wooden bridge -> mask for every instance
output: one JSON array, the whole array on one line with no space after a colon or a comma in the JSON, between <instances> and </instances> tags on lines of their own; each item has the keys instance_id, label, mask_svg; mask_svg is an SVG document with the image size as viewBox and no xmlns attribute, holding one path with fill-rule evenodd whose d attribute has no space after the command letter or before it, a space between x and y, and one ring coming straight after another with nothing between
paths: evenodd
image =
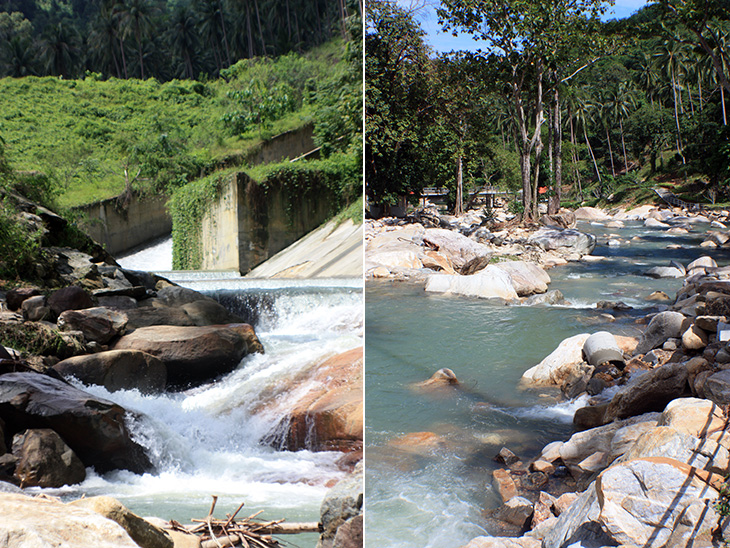
<instances>
[{"instance_id":1,"label":"wooden bridge","mask_svg":"<svg viewBox=\"0 0 730 548\"><path fill-rule=\"evenodd\" d=\"M700 204L687 202L682 200L674 195L671 191L660 187L654 187L653 190L659 197L669 205L673 207L677 207L689 210L690 211L699 211L701 208Z\"/></svg>"}]
</instances>

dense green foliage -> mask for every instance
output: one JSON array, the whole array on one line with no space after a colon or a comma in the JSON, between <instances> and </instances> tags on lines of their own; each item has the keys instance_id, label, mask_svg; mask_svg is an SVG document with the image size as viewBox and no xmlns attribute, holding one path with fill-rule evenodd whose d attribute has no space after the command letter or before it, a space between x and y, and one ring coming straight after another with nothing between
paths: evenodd
<instances>
[{"instance_id":1,"label":"dense green foliage","mask_svg":"<svg viewBox=\"0 0 730 548\"><path fill-rule=\"evenodd\" d=\"M603 23L597 17L608 3L600 1L567 2L443 0L439 13L445 28L468 32L490 45L477 52L459 52L437 56L424 45L423 34L411 13L388 0L374 0L367 7L366 112L366 175L368 196L376 203L394 203L398 195L417 199L424 186L448 187L454 210L485 182L514 189L516 179L523 192L522 209L527 219L535 216L539 188L545 188L551 211L558 209L563 191L574 205L588 199L618 200L646 197L656 184L680 183L691 199L709 202L730 197L730 130L728 125L730 4L672 0L657 0L628 19ZM460 180L464 187L464 197L459 196Z\"/></svg>"},{"instance_id":2,"label":"dense green foliage","mask_svg":"<svg viewBox=\"0 0 730 548\"><path fill-rule=\"evenodd\" d=\"M176 80L162 84L152 80L101 80L92 75L80 80L64 80L53 77L0 80L0 94L3 98L3 108L0 112L0 133L5 139L8 157L18 170L42 172L48 176L47 183L57 187L59 206L71 206L117 195L124 190L153 193L167 192L227 162L226 157L245 158L245 153L266 138L282 131L303 125L338 100L341 88L357 93L359 82L335 89L335 84L351 73L350 63L342 60L353 49L337 40L303 55L290 54L274 59L243 60L224 71L224 78L206 83ZM241 109L232 97L253 88L258 89L289 88L297 98L296 108L262 126L253 124L245 128L228 128L225 121Z\"/></svg>"},{"instance_id":3,"label":"dense green foliage","mask_svg":"<svg viewBox=\"0 0 730 548\"><path fill-rule=\"evenodd\" d=\"M80 78L88 71L101 74L105 78L155 78L162 81L178 78L199 79L216 76L239 59L280 55L290 51L304 51L344 34L348 16L360 16L360 3L354 0L255 0L251 2L236 2L229 0L179 0L172 2L157 0L4 0L0 5L0 76L56 75L66 78Z\"/></svg>"},{"instance_id":4,"label":"dense green foliage","mask_svg":"<svg viewBox=\"0 0 730 548\"><path fill-rule=\"evenodd\" d=\"M217 200L223 187L233 175L233 170L223 170L206 177L199 179L183 187L173 194L168 204L173 223L173 269L200 269L202 262L202 236L201 231L202 221L209 206Z\"/></svg>"}]
</instances>

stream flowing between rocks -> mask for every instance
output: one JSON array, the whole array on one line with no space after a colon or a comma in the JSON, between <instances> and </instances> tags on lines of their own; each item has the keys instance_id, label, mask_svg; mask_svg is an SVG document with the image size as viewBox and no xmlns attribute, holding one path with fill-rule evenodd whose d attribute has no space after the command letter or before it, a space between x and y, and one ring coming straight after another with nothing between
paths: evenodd
<instances>
[{"instance_id":1,"label":"stream flowing between rocks","mask_svg":"<svg viewBox=\"0 0 730 548\"><path fill-rule=\"evenodd\" d=\"M664 291L673 299L683 279L652 279L641 274L653 266L668 266L670 259L686 264L703 255L711 255L722 267L730 262L727 249L706 250L699 247L708 225L694 224L689 234L679 235L644 226L642 222L627 222L625 228L607 228L597 223L580 222L577 229L597 235L598 245L592 255L605 257L601 261L573 263L548 270L552 280L549 290L559 289L568 303L557 306L506 306L492 301L426 294L421 287L395 282L368 282L366 289L366 500L365 525L367 545L389 548L458 548L478 535L495 535L483 511L499 507L501 501L491 486L491 473L498 465L492 460L503 446L509 448L527 464L548 442L567 439L573 431L573 412L587 403L586 395L575 401L565 401L547 390L524 392L517 387L523 372L541 361L567 337L604 330L620 335L638 336L640 332L635 320L658 308L658 304L645 299L654 291ZM430 394L414 390L412 384L427 380L436 370L446 367L452 369L465 389L451 394ZM623 311L595 309L599 301L623 302L634 309ZM418 438L425 445L397 443L403 435L428 431ZM679 249L667 249L670 244L683 246Z\"/></svg>"},{"instance_id":2,"label":"stream flowing between rocks","mask_svg":"<svg viewBox=\"0 0 730 548\"><path fill-rule=\"evenodd\" d=\"M145 396L135 390L110 393L98 386L83 389L145 415L144 419L130 424L135 437L146 449L158 471L139 476L123 470L103 475L90 472L83 484L41 491L70 500L79 496L110 495L139 515L175 519L183 523L206 516L211 504L211 495L219 495L215 516L233 513L241 502L246 502L241 517L263 509L262 518L302 522L319 522L319 507L330 485L345 476L336 463L342 452L280 451L275 449L277 426L288 415L287 403L308 392L307 382L300 383L283 398L275 399L283 387L292 385L289 381L330 356L363 345L362 279L294 281L245 279L232 272L158 272L164 277L214 298L253 325L266 353L245 356L236 370L212 383L182 392ZM124 258L120 261L127 268L155 270L168 263L164 250L130 264ZM314 547L318 534L303 534L286 539L288 545ZM256 410L263 402L268 402L265 412Z\"/></svg>"}]
</instances>

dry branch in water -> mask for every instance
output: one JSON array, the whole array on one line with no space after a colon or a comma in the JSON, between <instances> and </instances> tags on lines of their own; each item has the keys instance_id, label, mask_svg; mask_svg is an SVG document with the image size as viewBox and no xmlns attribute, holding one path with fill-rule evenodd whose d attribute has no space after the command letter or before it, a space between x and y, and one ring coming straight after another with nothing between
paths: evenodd
<instances>
[{"instance_id":1,"label":"dry branch in water","mask_svg":"<svg viewBox=\"0 0 730 548\"><path fill-rule=\"evenodd\" d=\"M301 523L284 523L284 519L269 521L255 520L263 511L257 512L247 517L236 521L236 517L243 507L244 503L240 504L233 514L227 514L225 519L219 519L212 517L217 501L217 496L213 495L213 500L208 515L203 519L192 519L193 525L185 526L173 520L170 521L172 529L200 536L201 540L201 548L280 548L279 542L270 535L279 534L291 534L311 532L316 533L321 532L321 525L315 522Z\"/></svg>"}]
</instances>

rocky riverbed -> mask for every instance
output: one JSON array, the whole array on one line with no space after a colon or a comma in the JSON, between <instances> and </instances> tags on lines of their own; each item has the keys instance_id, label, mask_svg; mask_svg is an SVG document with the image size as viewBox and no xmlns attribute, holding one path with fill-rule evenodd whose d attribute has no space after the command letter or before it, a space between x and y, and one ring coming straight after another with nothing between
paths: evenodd
<instances>
[{"instance_id":1,"label":"rocky riverbed","mask_svg":"<svg viewBox=\"0 0 730 548\"><path fill-rule=\"evenodd\" d=\"M671 237L706 230L701 247L706 255L686 265L676 260L645 272L648 289L656 277L683 278L683 285L674 298L659 291L650 297L657 305L644 315L633 310L631 319L642 334L635 337L615 337L609 333L587 332L566 339L538 365L524 372L521 384L525 390L553 389L590 404L574 413L575 434L546 445L537 457L525 462L506 447L495 457L501 464L489 481L504 505L487 513L488 530L494 535L475 538L467 547L717 546L726 524L715 508L728 467L727 407L730 402L727 371L730 358L727 304L730 300L730 269L717 264L712 256L726 257L728 212L700 215L678 210L647 206L631 211L606 212L587 208L542 221L548 226L514 230L480 212L458 219L427 215L425 225L394 220L375 221L366 226L368 277L409 282L463 296L501 299L506 303L530 304L531 295L546 295L549 290L549 267L566 262L604 260L591 255L591 237L574 231L575 218L609 227L613 231L602 245L631 246L621 233L624 222L641 222L663 238L669 251L676 245ZM423 389L458 386L460 381L447 369L419 387ZM609 321L629 307L618 302L599 303ZM541 244L541 234L551 234L551 240L585 241L581 248ZM411 448L432 442L413 438L407 443Z\"/></svg>"},{"instance_id":2,"label":"rocky riverbed","mask_svg":"<svg viewBox=\"0 0 730 548\"><path fill-rule=\"evenodd\" d=\"M158 547L201 546L198 536L185 534L161 520L143 521L110 497L93 497L73 502L29 495L27 488L62 488L84 482L88 469L97 474L125 470L138 475L153 474L160 455L152 455L137 424L147 420L137 412L86 391L86 387L101 387L108 393L135 391L142 395L163 396L209 384L236 370L243 357L267 352L252 326L210 297L149 273L124 269L103 252L93 255L67 248L48 248L38 269L43 279L34 285L26 282L0 294L0 516L0 538L5 539L4 546L127 546ZM320 547L341 546L362 534L362 466L356 466L362 457L362 347L326 358L270 393L269 400L259 400L256 412L264 415L284 404L287 397L298 394L272 436L259 440L287 450L341 451L340 467L350 473L322 503ZM301 383L306 380L315 388L302 397Z\"/></svg>"}]
</instances>

